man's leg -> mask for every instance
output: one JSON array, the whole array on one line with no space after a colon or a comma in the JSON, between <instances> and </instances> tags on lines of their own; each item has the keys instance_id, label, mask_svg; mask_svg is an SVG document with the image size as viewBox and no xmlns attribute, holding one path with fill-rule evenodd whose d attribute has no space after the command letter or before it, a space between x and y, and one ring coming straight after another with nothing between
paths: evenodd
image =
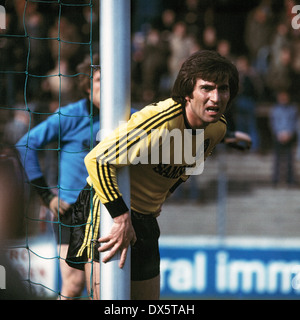
<instances>
[{"instance_id":1,"label":"man's leg","mask_svg":"<svg viewBox=\"0 0 300 320\"><path fill-rule=\"evenodd\" d=\"M89 261L89 262L85 264L85 271L86 285L89 297L92 300L100 300L100 266L99 262L95 262Z\"/></svg>"},{"instance_id":2,"label":"man's leg","mask_svg":"<svg viewBox=\"0 0 300 320\"><path fill-rule=\"evenodd\" d=\"M138 281L132 281L131 284L131 300L159 300L160 296L160 277L159 275L156 277L148 280Z\"/></svg>"},{"instance_id":3,"label":"man's leg","mask_svg":"<svg viewBox=\"0 0 300 320\"><path fill-rule=\"evenodd\" d=\"M61 257L60 261L60 265L62 280L61 296L59 299L65 300L72 299L76 298L81 296L85 284L85 280L84 271L79 270L68 266L65 260L67 255L68 245L63 244L58 247Z\"/></svg>"},{"instance_id":4,"label":"man's leg","mask_svg":"<svg viewBox=\"0 0 300 320\"><path fill-rule=\"evenodd\" d=\"M159 226L157 220L154 216L147 216L131 210L131 215L132 223L136 233L137 239L136 243L131 248L131 300L158 300L160 297L160 258L158 241L160 234Z\"/></svg>"},{"instance_id":5,"label":"man's leg","mask_svg":"<svg viewBox=\"0 0 300 320\"><path fill-rule=\"evenodd\" d=\"M159 300L160 294L160 277L159 275L156 277L148 280L138 281L131 281L131 300ZM98 262L92 262L94 263L89 262L85 264L86 284L90 299L96 300L100 300L100 266Z\"/></svg>"}]
</instances>

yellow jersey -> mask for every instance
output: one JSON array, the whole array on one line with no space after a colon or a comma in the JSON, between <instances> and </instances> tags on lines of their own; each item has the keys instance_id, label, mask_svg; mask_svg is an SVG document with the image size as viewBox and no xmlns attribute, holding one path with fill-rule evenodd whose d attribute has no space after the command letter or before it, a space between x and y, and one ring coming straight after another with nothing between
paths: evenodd
<instances>
[{"instance_id":1,"label":"yellow jersey","mask_svg":"<svg viewBox=\"0 0 300 320\"><path fill-rule=\"evenodd\" d=\"M191 129L186 118L185 107L170 98L166 100L150 105L133 114L127 123L122 125L111 134L103 139L85 158L85 164L89 175L87 181L95 190L102 203L106 206L112 217L117 216L129 211L122 197L117 180L117 170L123 166L130 166L130 195L131 209L144 214L153 214L157 212L174 186L187 179L189 175L187 169L195 167L200 156L205 160L211 153L217 144L223 140L227 129L225 117L221 117L219 121L210 124L200 132ZM197 139L202 141L201 147L203 152L198 152L199 144ZM198 134L203 135L200 139Z\"/></svg>"}]
</instances>

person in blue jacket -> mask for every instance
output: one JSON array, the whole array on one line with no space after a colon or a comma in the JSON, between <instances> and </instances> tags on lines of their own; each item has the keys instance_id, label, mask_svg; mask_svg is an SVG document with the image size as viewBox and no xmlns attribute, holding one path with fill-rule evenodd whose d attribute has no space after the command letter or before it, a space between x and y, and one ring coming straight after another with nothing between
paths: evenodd
<instances>
[{"instance_id":1,"label":"person in blue jacket","mask_svg":"<svg viewBox=\"0 0 300 320\"><path fill-rule=\"evenodd\" d=\"M294 156L294 149L296 145L297 137L297 123L299 114L297 105L291 101L291 94L289 90L284 88L285 89L279 89L276 95L276 101L270 112L270 127L273 139L274 158L273 162L272 183L275 188L281 181L281 175L285 174L286 183L290 187L296 186L297 182L295 169Z\"/></svg>"},{"instance_id":2,"label":"person in blue jacket","mask_svg":"<svg viewBox=\"0 0 300 320\"><path fill-rule=\"evenodd\" d=\"M41 198L45 206L49 208L54 216L54 229L59 247L62 283L61 294L61 299L70 299L80 296L84 288L85 282L83 271L69 267L65 261L68 248L72 221L72 206L75 202L80 192L86 185L87 172L84 163L84 158L87 154L96 144L96 137L99 130L100 86L100 72L98 56L93 56L94 68L91 67L91 60L88 56L77 68L79 75L79 86L85 97L78 101L60 108L43 122L31 129L17 142L16 146L20 154L22 162L29 180ZM58 176L57 187L49 186L42 170L38 155L40 150L45 150L50 143L57 143L58 163Z\"/></svg>"}]
</instances>

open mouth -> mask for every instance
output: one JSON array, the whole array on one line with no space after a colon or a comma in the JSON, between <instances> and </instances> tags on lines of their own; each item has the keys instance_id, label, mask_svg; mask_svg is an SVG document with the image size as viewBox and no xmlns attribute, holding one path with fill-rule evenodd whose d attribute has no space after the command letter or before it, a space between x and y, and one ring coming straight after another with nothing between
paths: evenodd
<instances>
[{"instance_id":1,"label":"open mouth","mask_svg":"<svg viewBox=\"0 0 300 320\"><path fill-rule=\"evenodd\" d=\"M208 107L206 110L208 113L213 115L218 113L220 109L219 107Z\"/></svg>"}]
</instances>

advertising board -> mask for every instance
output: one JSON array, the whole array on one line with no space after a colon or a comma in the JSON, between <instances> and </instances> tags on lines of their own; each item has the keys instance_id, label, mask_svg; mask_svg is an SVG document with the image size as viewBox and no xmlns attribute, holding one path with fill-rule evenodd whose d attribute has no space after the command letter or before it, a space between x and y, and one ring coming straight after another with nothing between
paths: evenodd
<instances>
[{"instance_id":1,"label":"advertising board","mask_svg":"<svg viewBox=\"0 0 300 320\"><path fill-rule=\"evenodd\" d=\"M238 238L221 241L213 238L162 237L160 242L161 258L161 296L171 298L210 298L278 298L297 299L300 295L300 239L285 240L277 239L244 239Z\"/></svg>"}]
</instances>

